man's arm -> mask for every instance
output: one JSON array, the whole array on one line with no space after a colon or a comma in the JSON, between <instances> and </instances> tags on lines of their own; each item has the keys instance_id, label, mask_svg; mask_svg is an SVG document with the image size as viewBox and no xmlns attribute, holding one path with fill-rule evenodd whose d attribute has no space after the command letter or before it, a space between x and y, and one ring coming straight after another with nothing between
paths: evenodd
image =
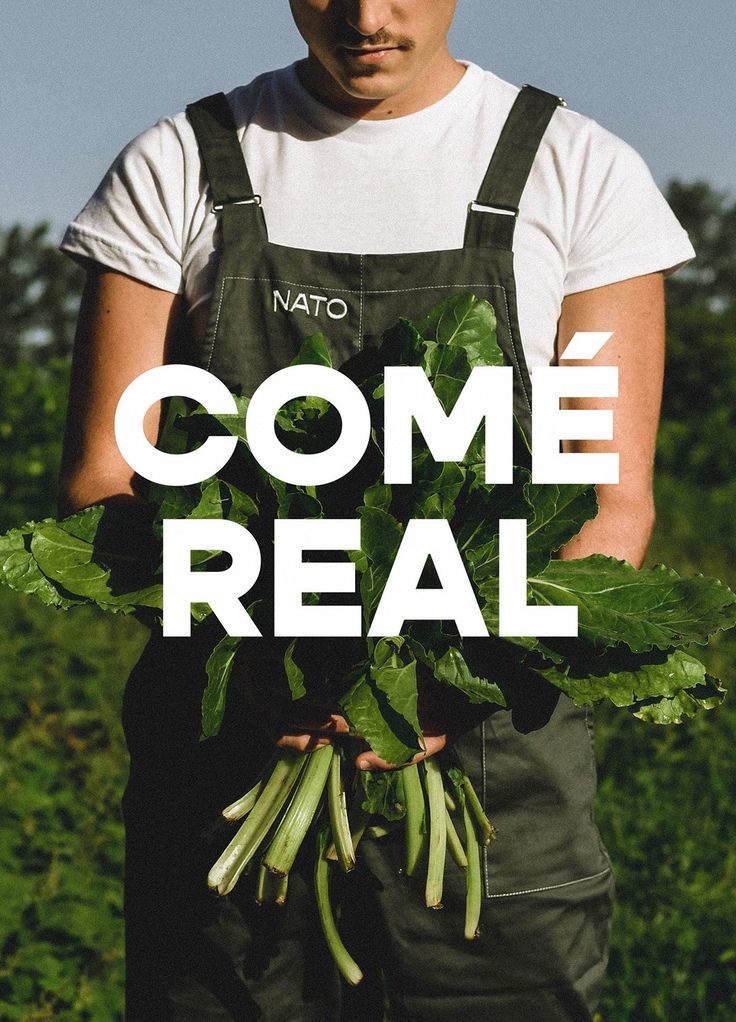
<instances>
[{"instance_id":1,"label":"man's arm","mask_svg":"<svg viewBox=\"0 0 736 1022\"><path fill-rule=\"evenodd\" d=\"M60 515L67 515L92 504L108 501L134 500L136 495L136 476L120 454L114 437L114 416L119 398L129 383L143 372L164 362L173 343L180 303L177 295L152 287L124 275L98 267L90 271L82 299L75 343L68 411L58 497ZM145 422L146 434L154 444L159 430L160 407L149 409Z\"/></svg>"},{"instance_id":2,"label":"man's arm","mask_svg":"<svg viewBox=\"0 0 736 1022\"><path fill-rule=\"evenodd\" d=\"M599 512L561 552L560 556L569 559L600 553L627 560L637 567L641 566L654 522L654 505L652 483L656 436L661 402L664 356L664 305L663 274L655 273L567 296L563 302L557 341L558 358L576 331L603 331L614 333L596 358L587 362L564 361L565 365L614 365L619 369L619 393L617 399L570 399L565 408L614 408L614 441L577 441L564 444L569 451L614 452L619 453L619 485L598 485Z\"/></svg>"}]
</instances>

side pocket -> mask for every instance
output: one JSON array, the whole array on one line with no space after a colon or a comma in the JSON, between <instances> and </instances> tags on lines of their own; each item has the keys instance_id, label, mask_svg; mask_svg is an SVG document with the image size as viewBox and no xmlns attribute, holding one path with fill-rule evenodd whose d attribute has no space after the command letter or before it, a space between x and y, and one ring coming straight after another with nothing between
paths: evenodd
<instances>
[{"instance_id":1,"label":"side pocket","mask_svg":"<svg viewBox=\"0 0 736 1022\"><path fill-rule=\"evenodd\" d=\"M502 709L462 739L461 757L476 785L476 789L498 837L482 855L483 886L486 900L495 894L549 888L582 878L599 876L611 866L594 820L595 768L590 715L559 693L549 713L532 716L538 702L530 692L528 722L534 720L532 726L519 731L516 716Z\"/></svg>"},{"instance_id":2,"label":"side pocket","mask_svg":"<svg viewBox=\"0 0 736 1022\"><path fill-rule=\"evenodd\" d=\"M595 731L594 710L590 707L585 707L585 722L587 731L589 736L590 746L591 775L594 788L597 798L598 779L596 759L595 740ZM613 875L613 866L607 849L602 839L597 825L595 811L595 800L591 805L591 822L597 833L599 845L601 853Z\"/></svg>"}]
</instances>

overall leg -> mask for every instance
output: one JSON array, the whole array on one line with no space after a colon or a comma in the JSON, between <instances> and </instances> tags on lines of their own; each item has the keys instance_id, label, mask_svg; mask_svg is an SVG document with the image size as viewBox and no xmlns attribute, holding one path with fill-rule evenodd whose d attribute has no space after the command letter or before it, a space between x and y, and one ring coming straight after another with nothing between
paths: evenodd
<instances>
[{"instance_id":1,"label":"overall leg","mask_svg":"<svg viewBox=\"0 0 736 1022\"><path fill-rule=\"evenodd\" d=\"M221 817L221 809L248 789L273 750L249 725L237 685L231 686L227 716L219 737L199 742L199 713L204 680L188 640L151 642L130 678L125 697L124 722L131 758L131 774L124 800L126 831L126 887L127 1021L140 1022L329 1022L336 1010L336 981L332 962L319 942L304 937L320 933L311 888L311 866L307 850L291 878L286 907L255 905L255 875L241 877L233 894L221 899L206 887L207 872L232 836L232 826Z\"/></svg>"},{"instance_id":2,"label":"overall leg","mask_svg":"<svg viewBox=\"0 0 736 1022\"><path fill-rule=\"evenodd\" d=\"M343 926L348 947L357 946L368 924L374 936L372 954L386 978L393 1022L409 1022L430 1017L439 1022L479 1022L498 1017L506 1022L585 1022L593 1017L605 973L612 911L613 881L609 862L592 817L595 775L588 718L565 698L559 698L542 720L527 721L500 711L460 741L456 747L480 797L486 797L488 812L499 833L489 850L478 939L464 939L466 873L447 855L442 910L429 910L424 905L424 878L405 876L402 829L378 841L364 840L360 847L361 897L346 900Z\"/></svg>"}]
</instances>

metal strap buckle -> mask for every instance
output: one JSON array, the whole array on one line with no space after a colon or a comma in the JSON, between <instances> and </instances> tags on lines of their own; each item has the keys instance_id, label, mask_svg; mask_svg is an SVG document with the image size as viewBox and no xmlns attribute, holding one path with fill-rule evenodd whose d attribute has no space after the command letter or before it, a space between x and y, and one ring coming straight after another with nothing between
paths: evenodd
<instances>
[{"instance_id":1,"label":"metal strap buckle","mask_svg":"<svg viewBox=\"0 0 736 1022\"><path fill-rule=\"evenodd\" d=\"M559 104L563 107L567 107L567 104L563 97L557 97ZM520 88L524 89L529 88L535 88L529 84L531 83L526 83Z\"/></svg>"},{"instance_id":2,"label":"metal strap buckle","mask_svg":"<svg viewBox=\"0 0 736 1022\"><path fill-rule=\"evenodd\" d=\"M495 205L484 205L474 200L468 203L468 211L489 212L518 218L519 213L518 207L506 206L501 204Z\"/></svg>"},{"instance_id":3,"label":"metal strap buckle","mask_svg":"<svg viewBox=\"0 0 736 1022\"><path fill-rule=\"evenodd\" d=\"M261 196L257 194L253 194L252 196L237 200L231 200L225 203L213 204L212 209L213 212L218 212L222 210L225 205L233 205L254 204L261 205Z\"/></svg>"}]
</instances>

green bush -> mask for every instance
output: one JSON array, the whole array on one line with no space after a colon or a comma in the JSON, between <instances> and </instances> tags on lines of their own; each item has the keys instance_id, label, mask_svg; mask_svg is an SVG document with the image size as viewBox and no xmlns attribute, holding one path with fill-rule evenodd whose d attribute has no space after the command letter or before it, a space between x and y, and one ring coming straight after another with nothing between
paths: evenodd
<instances>
[{"instance_id":1,"label":"green bush","mask_svg":"<svg viewBox=\"0 0 736 1022\"><path fill-rule=\"evenodd\" d=\"M665 1020L669 1022L727 1022L736 1018L736 806L732 795L736 789L736 764L733 753L736 736L736 709L728 702L723 708L677 727L658 728L644 724L610 707L598 711L596 729L599 775L598 822L613 861L617 887L612 953L601 1011L606 1022ZM733 660L736 642L722 643L718 655Z\"/></svg>"},{"instance_id":2,"label":"green bush","mask_svg":"<svg viewBox=\"0 0 736 1022\"><path fill-rule=\"evenodd\" d=\"M617 885L612 952L601 1011L605 1022L659 1022L729 1022L736 1017L736 808L733 795L736 790L736 706L731 695L722 707L675 727L650 727L607 705L596 712L596 741L599 770L598 823L613 862ZM704 488L662 472L657 479L658 519L648 558L650 563L665 562L683 572L703 571L736 586L736 544L728 495L734 484ZM731 632L713 642L704 658L710 669L733 691L736 638Z\"/></svg>"},{"instance_id":3,"label":"green bush","mask_svg":"<svg viewBox=\"0 0 736 1022\"><path fill-rule=\"evenodd\" d=\"M6 1022L36 1022L57 1017L75 1022L111 1022L122 1019L123 954L122 949L122 889L123 833L119 803L127 771L119 714L123 682L141 646L145 633L133 620L109 618L85 609L72 615L47 609L4 589L0 591L0 720L4 753L0 775L0 1016Z\"/></svg>"},{"instance_id":4,"label":"green bush","mask_svg":"<svg viewBox=\"0 0 736 1022\"><path fill-rule=\"evenodd\" d=\"M27 521L55 515L56 482L61 454L69 376L69 361L55 358L40 366L26 358L0 372L0 533Z\"/></svg>"}]
</instances>

